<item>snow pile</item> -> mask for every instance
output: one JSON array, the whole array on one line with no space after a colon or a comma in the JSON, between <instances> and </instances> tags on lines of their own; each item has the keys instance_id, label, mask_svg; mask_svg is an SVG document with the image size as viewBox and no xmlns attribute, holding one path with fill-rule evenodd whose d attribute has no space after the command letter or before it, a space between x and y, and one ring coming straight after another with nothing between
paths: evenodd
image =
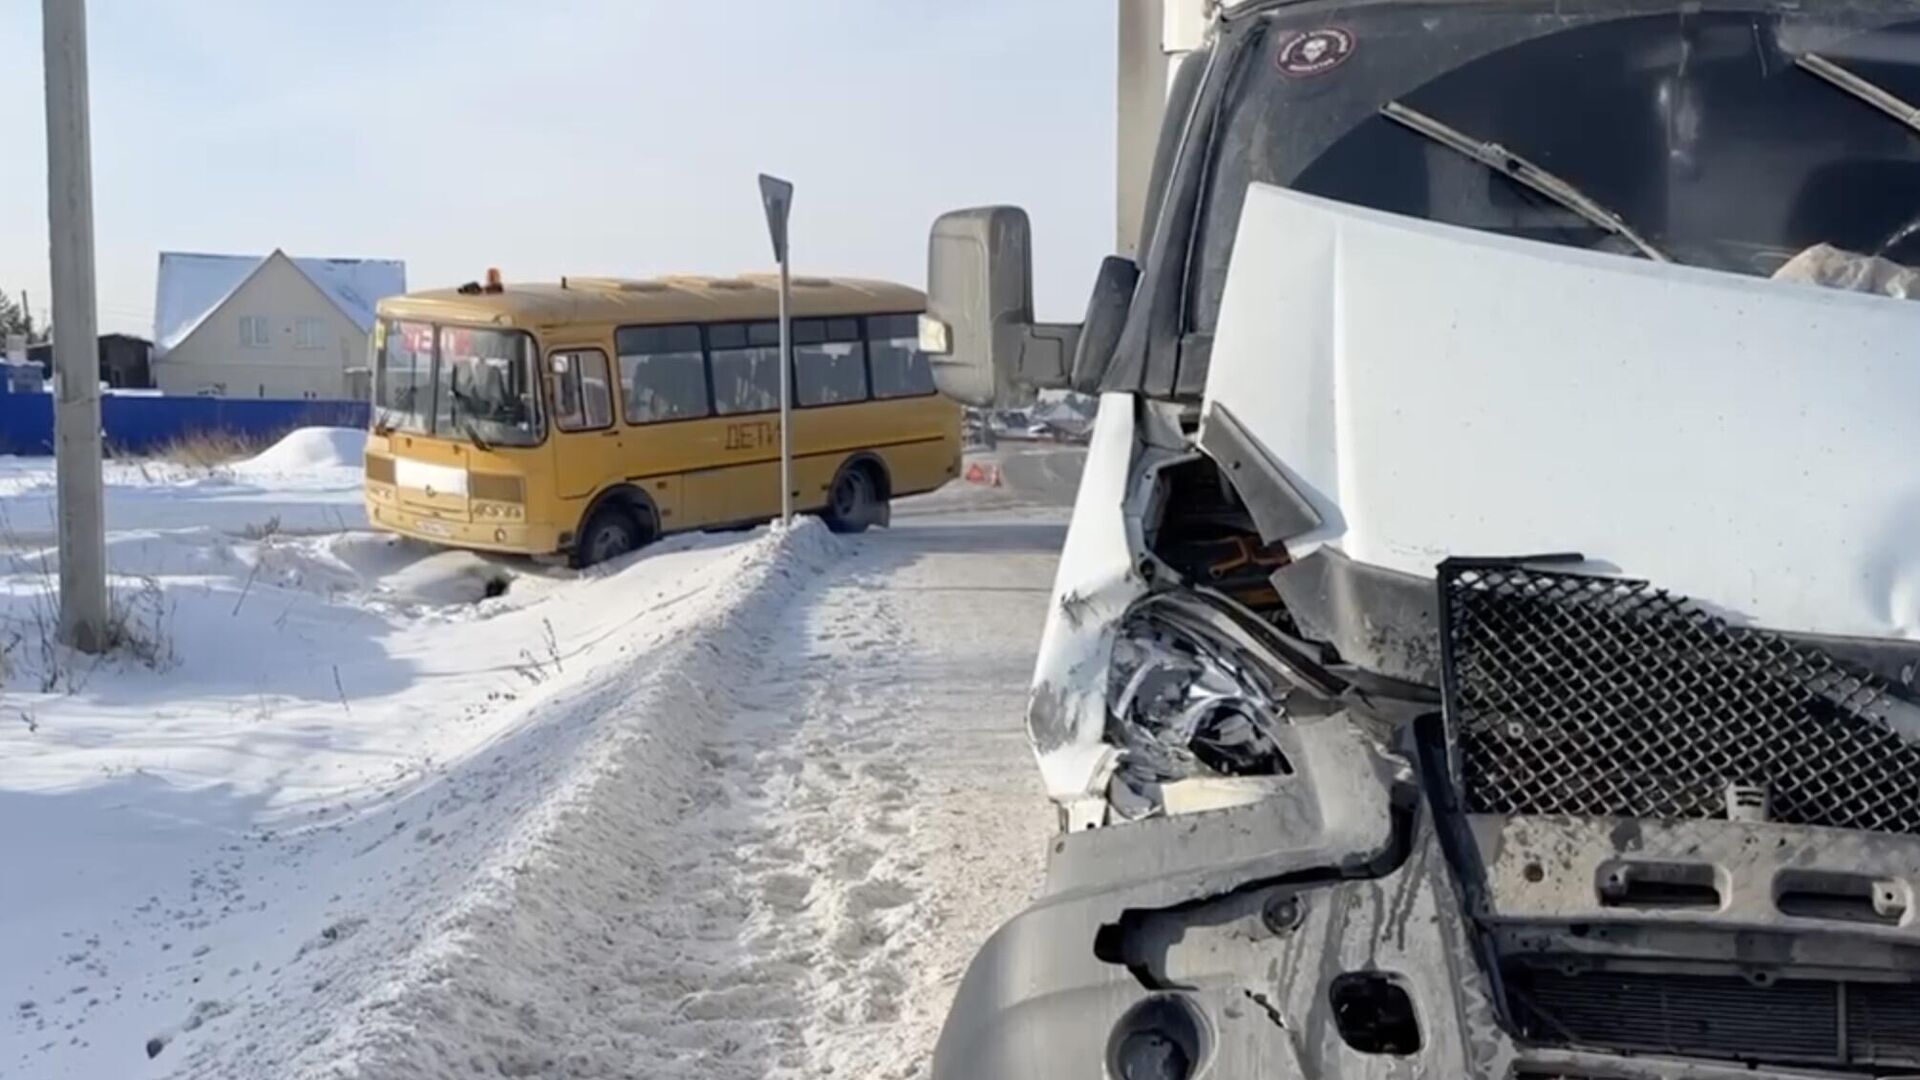
<instances>
[{"instance_id":1,"label":"snow pile","mask_svg":"<svg viewBox=\"0 0 1920 1080\"><path fill-rule=\"evenodd\" d=\"M109 491L116 598L163 664L120 655L100 662L51 646L53 576L42 551L16 548L0 557L0 626L6 706L0 719L0 818L38 821L34 829L0 831L0 865L33 868L0 878L0 1076L67 1078L222 1075L191 1064L198 1053L241 1062L224 1076L283 1076L302 1038L348 1017L382 963L416 944L522 812L545 798L569 753L593 728L590 715L563 716L568 698L687 628L751 542L698 536L666 540L617 574L585 581L521 566L508 595L451 609L433 607L407 585L408 571L436 558L431 549L365 533L228 535L144 527L146 513L180 507ZM285 1001L299 1007L257 1034L236 1026L250 1010Z\"/></svg>"},{"instance_id":2,"label":"snow pile","mask_svg":"<svg viewBox=\"0 0 1920 1080\"><path fill-rule=\"evenodd\" d=\"M721 977L701 929L712 913L657 901L693 873L675 823L717 797L703 744L728 711L727 685L775 646L763 631L842 549L842 542L809 520L788 531L765 531L701 569L680 591L626 617L634 632L601 639L646 656L603 657L596 669L536 640L527 649L547 679L527 701L530 720L491 752L462 761L384 821L357 823L353 835L399 851L401 860L366 893L336 896L292 960L220 1023L225 1040L201 1040L181 1068L194 1077L371 1077L467 1074L625 1076L644 1060L662 1058L655 1076L721 1076L701 1061L764 1062L742 1048L734 1029L762 1015L764 1002L722 998L676 1033L652 1029L672 1017L682 996ZM616 601L630 576L657 582L644 559L593 584L605 602ZM716 891L709 901L723 908L738 901ZM723 1013L728 1033L711 1029ZM669 1056L685 1068L666 1072Z\"/></svg>"},{"instance_id":3,"label":"snow pile","mask_svg":"<svg viewBox=\"0 0 1920 1080\"><path fill-rule=\"evenodd\" d=\"M730 979L711 934L740 899L719 888L725 868L689 858L676 825L691 812L723 798L701 744L729 713L728 683L776 644L759 632L819 570L839 545L812 521L763 537L727 563L728 579L701 600L707 617L624 679L600 685L556 708L562 723L592 723L597 736L553 777L549 794L520 818L455 908L358 1008L351 1019L298 1059L297 1075L364 1077L449 1075L469 1071L505 1075L704 1077L760 1075L768 1060L740 1036L785 1007L747 980ZM715 887L705 903L690 909L660 902L691 875L706 875Z\"/></svg>"},{"instance_id":4,"label":"snow pile","mask_svg":"<svg viewBox=\"0 0 1920 1080\"><path fill-rule=\"evenodd\" d=\"M507 593L516 575L507 562L474 552L455 549L435 553L409 565L384 579L383 585L395 598L408 603L439 607L472 604Z\"/></svg>"},{"instance_id":5,"label":"snow pile","mask_svg":"<svg viewBox=\"0 0 1920 1080\"><path fill-rule=\"evenodd\" d=\"M12 652L0 725L0 818L34 823L0 836L0 889L0 1075L44 1078L382 1078L391 1076L906 1077L921 1074L960 969L987 934L1026 900L1051 823L1018 722L1066 512L1000 505L1003 492L947 491L942 514L903 503L903 526L847 540L806 519L790 530L668 538L631 560L580 575L433 549L343 527L309 536L237 525L265 507L318 524L334 493L293 479L110 488L110 558L175 654L168 671L111 660L44 691L34 656ZM36 550L0 562L0 608L26 613L49 587ZM511 587L487 598L504 566Z\"/></svg>"},{"instance_id":6,"label":"snow pile","mask_svg":"<svg viewBox=\"0 0 1920 1080\"><path fill-rule=\"evenodd\" d=\"M140 530L206 537L256 537L268 534L333 534L366 528L362 457L366 436L356 429L298 429L251 460L209 468L161 461L109 460L103 467L109 528L118 531ZM53 458L0 458L0 547L52 546L56 536L56 490Z\"/></svg>"},{"instance_id":7,"label":"snow pile","mask_svg":"<svg viewBox=\"0 0 1920 1080\"><path fill-rule=\"evenodd\" d=\"M271 447L254 457L236 464L233 469L236 475L282 475L317 470L362 469L367 433L358 429L330 428L303 428L292 431Z\"/></svg>"}]
</instances>

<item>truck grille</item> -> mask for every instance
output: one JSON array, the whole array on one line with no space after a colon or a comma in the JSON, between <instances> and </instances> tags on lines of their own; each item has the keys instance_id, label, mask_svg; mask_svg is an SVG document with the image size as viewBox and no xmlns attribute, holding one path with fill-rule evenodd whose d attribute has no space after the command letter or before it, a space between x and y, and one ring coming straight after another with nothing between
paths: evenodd
<instances>
[{"instance_id":1,"label":"truck grille","mask_svg":"<svg viewBox=\"0 0 1920 1080\"><path fill-rule=\"evenodd\" d=\"M1759 814L1784 823L1920 835L1920 748L1893 731L1888 714L1913 707L1890 696L1875 679L1845 670L1827 654L1768 632L1737 628L1646 582L1538 569L1503 560L1448 560L1439 570L1444 704L1456 778L1468 813L1724 819L1732 802L1768 804Z\"/></svg>"},{"instance_id":2,"label":"truck grille","mask_svg":"<svg viewBox=\"0 0 1920 1080\"><path fill-rule=\"evenodd\" d=\"M1905 1067L1920 1065L1920 988L1912 985L1803 980L1758 985L1740 977L1626 973L1567 973L1543 968L1515 970L1507 984L1524 1036L1535 1042L1765 1063Z\"/></svg>"}]
</instances>

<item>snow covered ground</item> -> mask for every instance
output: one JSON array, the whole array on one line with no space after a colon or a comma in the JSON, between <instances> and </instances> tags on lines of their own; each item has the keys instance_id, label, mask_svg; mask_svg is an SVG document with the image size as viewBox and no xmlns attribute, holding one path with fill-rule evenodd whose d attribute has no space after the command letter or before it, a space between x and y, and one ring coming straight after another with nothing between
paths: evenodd
<instances>
[{"instance_id":1,"label":"snow covered ground","mask_svg":"<svg viewBox=\"0 0 1920 1080\"><path fill-rule=\"evenodd\" d=\"M920 1076L956 979L978 943L1029 896L1051 822L1018 723L1070 490L956 487L897 505L896 528L842 538L817 527L672 539L621 565L581 575L418 547L362 531L354 440L304 433L272 454L212 475L115 466L109 493L110 549L133 655L96 665L42 645L52 612L45 534L51 518L48 462L0 461L0 650L0 1077Z\"/></svg>"}]
</instances>

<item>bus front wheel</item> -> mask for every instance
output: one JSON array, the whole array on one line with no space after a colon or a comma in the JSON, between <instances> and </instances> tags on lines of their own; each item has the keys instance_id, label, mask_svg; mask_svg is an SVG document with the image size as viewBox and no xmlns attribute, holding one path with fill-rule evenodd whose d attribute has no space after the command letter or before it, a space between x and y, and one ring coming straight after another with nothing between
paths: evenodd
<instances>
[{"instance_id":1,"label":"bus front wheel","mask_svg":"<svg viewBox=\"0 0 1920 1080\"><path fill-rule=\"evenodd\" d=\"M618 558L637 550L641 545L643 538L642 526L630 510L617 504L609 504L598 509L581 532L574 548L573 561L576 568L583 568Z\"/></svg>"},{"instance_id":2,"label":"bus front wheel","mask_svg":"<svg viewBox=\"0 0 1920 1080\"><path fill-rule=\"evenodd\" d=\"M823 517L829 528L836 533L856 533L865 531L875 518L878 505L878 494L873 476L868 469L856 465L843 469L833 483Z\"/></svg>"}]
</instances>

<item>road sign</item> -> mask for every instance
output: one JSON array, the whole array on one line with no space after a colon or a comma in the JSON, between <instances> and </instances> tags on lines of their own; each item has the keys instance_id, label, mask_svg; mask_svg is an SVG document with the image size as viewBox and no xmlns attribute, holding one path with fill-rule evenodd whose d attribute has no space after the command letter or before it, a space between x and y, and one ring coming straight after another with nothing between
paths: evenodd
<instances>
[{"instance_id":1,"label":"road sign","mask_svg":"<svg viewBox=\"0 0 1920 1080\"><path fill-rule=\"evenodd\" d=\"M788 257L788 221L793 195L793 186L790 182L762 173L759 177L759 187L776 261L785 265Z\"/></svg>"},{"instance_id":2,"label":"road sign","mask_svg":"<svg viewBox=\"0 0 1920 1080\"><path fill-rule=\"evenodd\" d=\"M790 182L762 173L759 177L759 187L775 256L779 266L780 392L780 453L781 517L783 526L791 524L793 512L791 416L793 368L790 323L790 286L788 236L788 222L794 188Z\"/></svg>"}]
</instances>

